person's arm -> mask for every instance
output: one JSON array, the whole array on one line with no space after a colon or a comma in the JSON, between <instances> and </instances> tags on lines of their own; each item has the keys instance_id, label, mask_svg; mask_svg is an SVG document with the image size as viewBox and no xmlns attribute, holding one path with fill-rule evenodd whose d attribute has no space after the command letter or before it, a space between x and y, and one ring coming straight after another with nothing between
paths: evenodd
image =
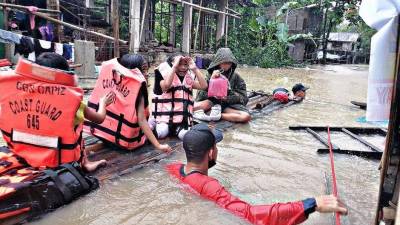
<instances>
[{"instance_id":1,"label":"person's arm","mask_svg":"<svg viewBox=\"0 0 400 225\"><path fill-rule=\"evenodd\" d=\"M227 191L225 189L217 180L210 180L200 191L201 196L213 201L221 207L235 214L236 215L246 219L253 224L276 225L286 225L299 224L305 221L312 212L316 211L326 213L338 212L346 214L347 210L343 207L341 207L338 200L333 196L323 196L290 203L278 203L267 205L252 205L239 199Z\"/></svg>"},{"instance_id":2,"label":"person's arm","mask_svg":"<svg viewBox=\"0 0 400 225\"><path fill-rule=\"evenodd\" d=\"M99 107L97 111L93 110L86 106L84 110L84 118L95 123L100 124L105 120L106 116L106 107L112 103L115 98L115 93L113 92L109 92L108 94L102 97L99 101Z\"/></svg>"},{"instance_id":3,"label":"person's arm","mask_svg":"<svg viewBox=\"0 0 400 225\"><path fill-rule=\"evenodd\" d=\"M228 95L226 99L225 100L226 103L230 105L237 104L247 105L248 101L246 84L244 80L241 77L237 76L236 79L235 84L232 88L232 89L228 91Z\"/></svg>"},{"instance_id":4,"label":"person's arm","mask_svg":"<svg viewBox=\"0 0 400 225\"><path fill-rule=\"evenodd\" d=\"M160 144L156 137L154 135L151 129L148 124L148 122L145 116L144 102L144 98L142 96L141 98L138 111L138 122L141 129L146 136L156 149L166 152L171 152L172 150L170 146L165 144Z\"/></svg>"},{"instance_id":5,"label":"person's arm","mask_svg":"<svg viewBox=\"0 0 400 225\"><path fill-rule=\"evenodd\" d=\"M171 71L167 78L161 81L160 84L162 91L165 92L169 90L167 89L170 89L173 82L173 80L180 62L182 58L182 56L178 56L174 61L174 63L172 67Z\"/></svg>"},{"instance_id":6,"label":"person's arm","mask_svg":"<svg viewBox=\"0 0 400 225\"><path fill-rule=\"evenodd\" d=\"M189 69L194 72L195 75L197 79L194 83L193 85L193 89L203 90L207 90L208 86L208 84L202 73L198 67L197 67L192 58L190 58L189 63Z\"/></svg>"}]
</instances>

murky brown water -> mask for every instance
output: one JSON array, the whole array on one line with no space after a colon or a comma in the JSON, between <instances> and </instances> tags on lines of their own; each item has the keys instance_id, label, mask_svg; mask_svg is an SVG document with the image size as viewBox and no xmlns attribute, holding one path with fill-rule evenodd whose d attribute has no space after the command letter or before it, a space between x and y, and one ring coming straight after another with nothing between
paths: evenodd
<instances>
[{"instance_id":1,"label":"murky brown water","mask_svg":"<svg viewBox=\"0 0 400 225\"><path fill-rule=\"evenodd\" d=\"M287 128L291 125L305 124L309 125L366 126L355 122L356 118L363 116L366 112L349 106L351 100L365 100L367 84L367 67L359 66L329 66L327 67L313 67L313 70L298 69L292 70L280 70L245 68L238 70L248 84L248 89L272 91L273 88L280 86L290 87L300 81L310 86L307 99L303 104L297 105L254 120L250 123L225 133L225 139L219 146L219 161L215 169L211 169L211 175L219 179L229 190L243 199L255 204L299 200L307 197L324 194L324 172L331 174L328 155L317 155L316 149L323 146L307 133L291 131ZM246 224L248 223L219 208L214 204L182 190L176 182L170 179L162 167L169 162L184 160L184 152L178 152L168 159L123 177L103 183L100 189L46 216L33 224L53 225L88 224L92 225L129 224ZM379 177L378 162L345 155L335 155L337 177L340 196L351 208L348 218L349 224L371 224L373 219L378 190L378 181ZM330 215L313 214L305 224L332 224ZM341 147L355 144L349 138L333 133L332 138ZM374 138L373 142L381 146L383 138Z\"/></svg>"}]
</instances>

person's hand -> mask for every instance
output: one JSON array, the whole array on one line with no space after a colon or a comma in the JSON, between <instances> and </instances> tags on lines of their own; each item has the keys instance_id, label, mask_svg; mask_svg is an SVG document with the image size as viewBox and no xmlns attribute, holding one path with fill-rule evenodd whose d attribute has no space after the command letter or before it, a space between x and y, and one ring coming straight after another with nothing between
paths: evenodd
<instances>
[{"instance_id":1,"label":"person's hand","mask_svg":"<svg viewBox=\"0 0 400 225\"><path fill-rule=\"evenodd\" d=\"M164 152L169 153L173 150L172 149L168 144L159 144L161 145L157 146L157 149Z\"/></svg>"},{"instance_id":2,"label":"person's hand","mask_svg":"<svg viewBox=\"0 0 400 225\"><path fill-rule=\"evenodd\" d=\"M184 58L187 60L189 67L190 70L194 70L198 69L198 68L195 63L193 59L194 58L188 57Z\"/></svg>"},{"instance_id":3,"label":"person's hand","mask_svg":"<svg viewBox=\"0 0 400 225\"><path fill-rule=\"evenodd\" d=\"M100 103L104 105L105 107L109 106L112 102L114 102L115 97L116 99L116 94L114 92L110 92L104 96L100 99Z\"/></svg>"},{"instance_id":4,"label":"person's hand","mask_svg":"<svg viewBox=\"0 0 400 225\"><path fill-rule=\"evenodd\" d=\"M178 66L179 66L181 61L183 58L182 56L179 56L175 57L173 64L173 67L171 67L175 70L177 70Z\"/></svg>"},{"instance_id":5,"label":"person's hand","mask_svg":"<svg viewBox=\"0 0 400 225\"><path fill-rule=\"evenodd\" d=\"M214 70L212 74L211 79L215 79L220 77L221 73L219 70Z\"/></svg>"},{"instance_id":6,"label":"person's hand","mask_svg":"<svg viewBox=\"0 0 400 225\"><path fill-rule=\"evenodd\" d=\"M347 215L348 211L340 201L335 196L331 195L325 195L323 196L315 197L317 205L316 207L316 211L322 213L330 213L337 212L343 215Z\"/></svg>"}]
</instances>

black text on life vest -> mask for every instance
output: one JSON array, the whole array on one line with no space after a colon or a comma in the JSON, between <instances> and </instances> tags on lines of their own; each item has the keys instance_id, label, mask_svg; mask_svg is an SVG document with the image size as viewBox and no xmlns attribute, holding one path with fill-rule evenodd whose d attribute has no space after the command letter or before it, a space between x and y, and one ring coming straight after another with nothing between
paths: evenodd
<instances>
[{"instance_id":1,"label":"black text on life vest","mask_svg":"<svg viewBox=\"0 0 400 225\"><path fill-rule=\"evenodd\" d=\"M58 85L37 85L30 83L17 82L16 84L16 88L17 90L33 94L34 93L36 93L46 95L65 95L66 87L65 87Z\"/></svg>"},{"instance_id":2,"label":"black text on life vest","mask_svg":"<svg viewBox=\"0 0 400 225\"><path fill-rule=\"evenodd\" d=\"M34 115L28 114L27 117L27 128L32 129L33 129L39 130L40 128L39 123L40 119L39 121L39 115Z\"/></svg>"},{"instance_id":3,"label":"black text on life vest","mask_svg":"<svg viewBox=\"0 0 400 225\"><path fill-rule=\"evenodd\" d=\"M27 113L34 113L37 115L43 115L47 117L53 121L55 121L62 115L62 111L56 107L52 105L52 104L42 100L29 98L25 98L27 99L21 99L17 100L9 101L9 105L11 112L15 115L26 112Z\"/></svg>"},{"instance_id":4,"label":"black text on life vest","mask_svg":"<svg viewBox=\"0 0 400 225\"><path fill-rule=\"evenodd\" d=\"M122 83L116 86L114 80L110 79L103 79L102 82L103 89L114 89L122 94L125 98L130 94L130 90L124 85Z\"/></svg>"}]
</instances>

